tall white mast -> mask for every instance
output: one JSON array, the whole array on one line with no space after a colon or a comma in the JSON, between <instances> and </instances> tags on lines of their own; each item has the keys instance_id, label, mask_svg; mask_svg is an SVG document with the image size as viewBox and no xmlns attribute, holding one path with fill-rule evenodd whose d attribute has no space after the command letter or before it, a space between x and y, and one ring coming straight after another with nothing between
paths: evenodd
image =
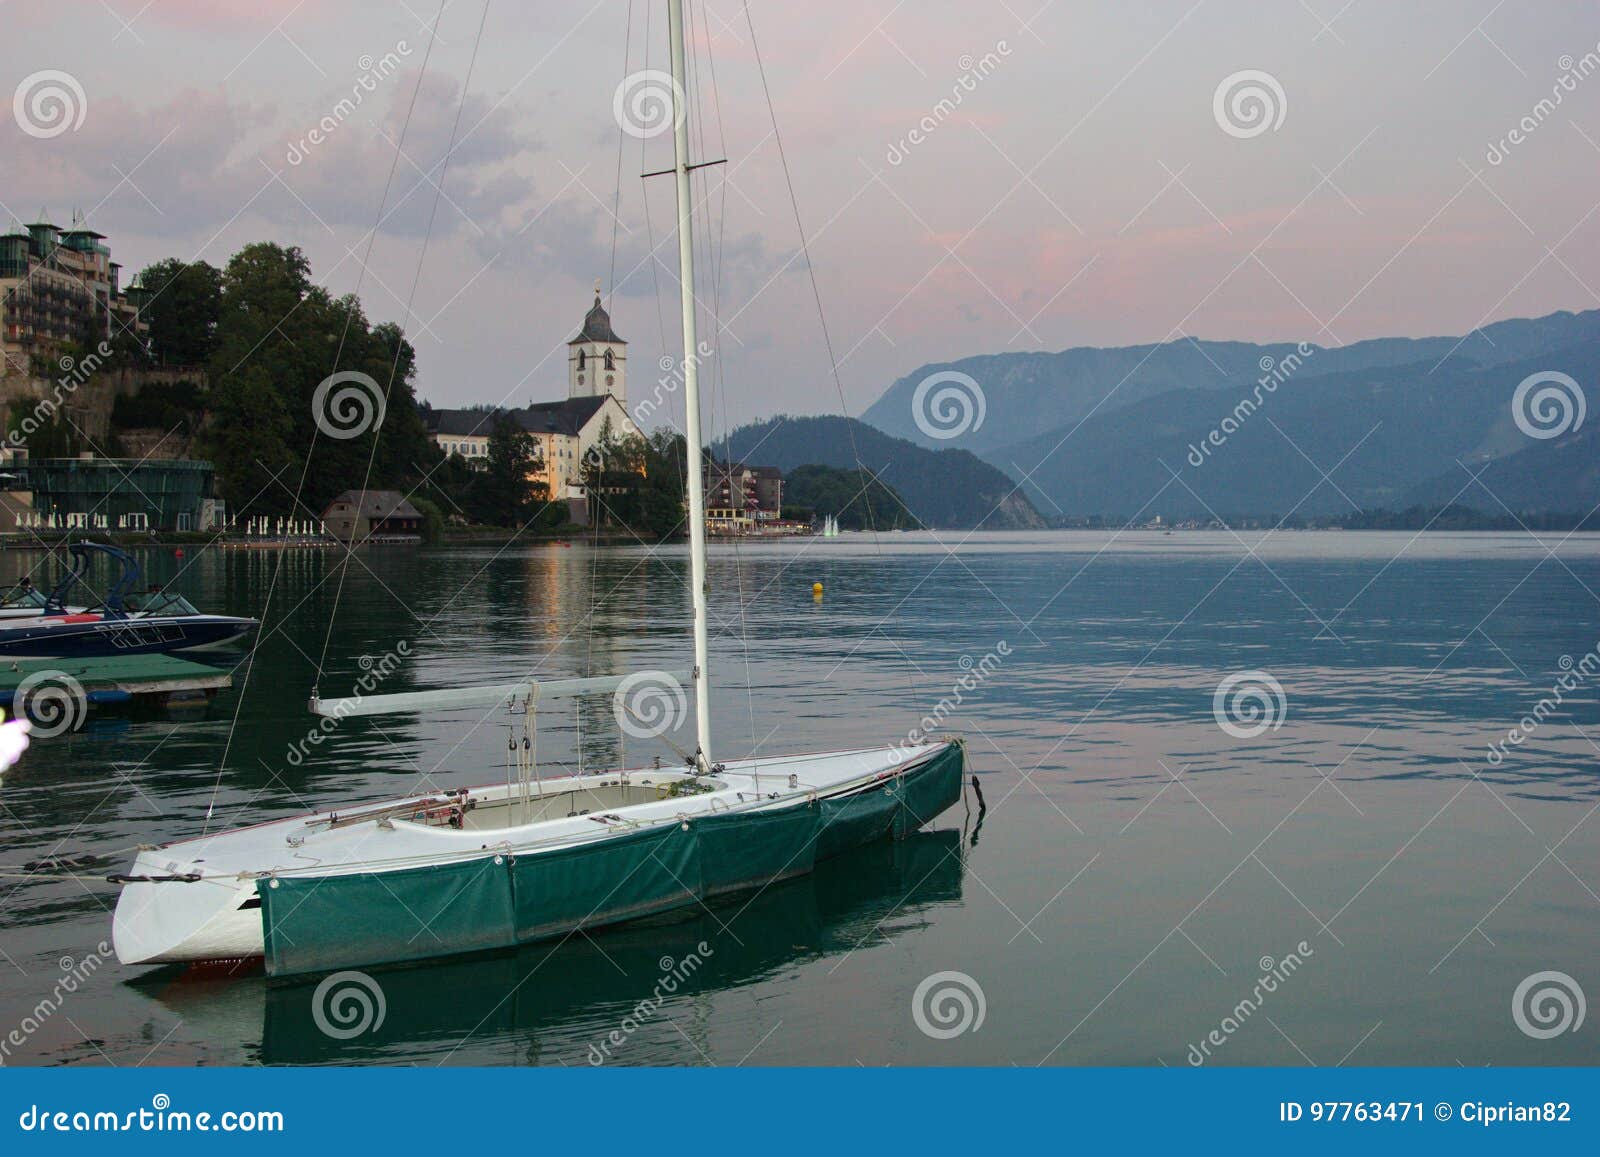
<instances>
[{"instance_id":1,"label":"tall white mast","mask_svg":"<svg viewBox=\"0 0 1600 1157\"><path fill-rule=\"evenodd\" d=\"M702 473L700 415L697 376L698 362L690 173L683 0L669 0L669 28L674 128L674 167L676 184L686 420L688 511L690 542L694 648L694 683L698 756L702 770L711 768L707 608L706 521Z\"/></svg>"}]
</instances>

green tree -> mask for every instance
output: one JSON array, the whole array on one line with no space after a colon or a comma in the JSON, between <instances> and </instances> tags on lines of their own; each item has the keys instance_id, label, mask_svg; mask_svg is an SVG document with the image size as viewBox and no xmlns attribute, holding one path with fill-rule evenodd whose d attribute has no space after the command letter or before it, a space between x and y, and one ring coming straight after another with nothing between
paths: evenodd
<instances>
[{"instance_id":1,"label":"green tree","mask_svg":"<svg viewBox=\"0 0 1600 1157\"><path fill-rule=\"evenodd\" d=\"M216 467L218 491L228 504L230 516L239 517L252 514L289 514L305 517L305 509L297 509L293 502L294 487L298 480L298 460L288 444L294 426L266 370L253 365L227 377L213 392L213 423L206 439L206 450Z\"/></svg>"},{"instance_id":2,"label":"green tree","mask_svg":"<svg viewBox=\"0 0 1600 1157\"><path fill-rule=\"evenodd\" d=\"M918 528L919 524L893 489L863 470L809 464L797 467L785 476L785 499L795 506L812 508L817 514L836 516L841 528L886 530Z\"/></svg>"},{"instance_id":3,"label":"green tree","mask_svg":"<svg viewBox=\"0 0 1600 1157\"><path fill-rule=\"evenodd\" d=\"M150 356L157 365L204 365L211 357L222 306L223 275L221 271L203 261L188 263L170 257L146 267L140 275L140 283L151 296L140 315L148 322Z\"/></svg>"},{"instance_id":4,"label":"green tree","mask_svg":"<svg viewBox=\"0 0 1600 1157\"><path fill-rule=\"evenodd\" d=\"M218 394L231 390L232 404L262 405L261 385L278 400L273 415L289 424L281 440L294 484L305 478L296 515L320 511L337 493L350 488L395 488L408 492L438 460L438 451L429 443L415 395L415 353L399 326L389 323L371 325L353 294L337 300L312 282L309 262L298 248L258 242L239 250L222 271L220 307L210 361L210 378ZM318 391L337 373L362 374L362 379L337 383ZM252 370L264 374L241 387L235 379ZM221 400L213 410L213 419L221 421ZM233 434L219 431L218 439L227 442ZM292 497L278 489L284 503Z\"/></svg>"},{"instance_id":5,"label":"green tree","mask_svg":"<svg viewBox=\"0 0 1600 1157\"><path fill-rule=\"evenodd\" d=\"M476 474L466 494L468 512L475 522L502 527L523 527L537 516L546 499L544 485L530 480L529 476L540 464L537 442L509 414L501 414L494 420L489 433L486 469Z\"/></svg>"},{"instance_id":6,"label":"green tree","mask_svg":"<svg viewBox=\"0 0 1600 1157\"><path fill-rule=\"evenodd\" d=\"M589 498L591 519L597 526L626 529L641 537L657 541L685 534L685 501L686 443L682 437L662 428L647 438L639 435L615 436L605 428L583 462L583 479Z\"/></svg>"}]
</instances>

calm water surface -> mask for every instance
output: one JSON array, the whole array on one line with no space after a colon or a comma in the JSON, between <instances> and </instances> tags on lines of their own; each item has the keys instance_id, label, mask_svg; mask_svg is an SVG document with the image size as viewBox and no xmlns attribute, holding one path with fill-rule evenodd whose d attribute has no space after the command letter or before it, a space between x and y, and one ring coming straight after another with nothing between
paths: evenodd
<instances>
[{"instance_id":1,"label":"calm water surface","mask_svg":"<svg viewBox=\"0 0 1600 1157\"><path fill-rule=\"evenodd\" d=\"M1600 999L1600 677L1581 680L1497 766L1485 756L1600 639L1600 541L1593 536L1183 533L870 536L713 548L714 729L724 757L890 742L939 710L963 734L988 807L980 822L972 793L928 832L827 863L813 876L698 912L509 953L373 972L386 1000L382 1026L347 1041L328 1037L313 1018L316 985L105 966L4 1056L7 1064L587 1064L614 1030L613 1059L630 1064L1186 1064L1213 1030L1210 1064L1583 1064L1600 1062L1595 1025L1543 1041L1519 1030L1511 1003L1522 978L1556 969ZM382 690L688 665L683 549L573 545L364 550L349 564L333 629L338 555L148 550L145 565L211 611L266 613L267 627L247 684L197 713L94 713L81 733L39 741L0 786L4 870L50 853L79 856L88 875L123 869L130 846L198 834L209 806L229 827L347 801L504 778L506 721L475 712L349 720L298 766L290 755L313 721L304 708L325 646L324 696L346 695L369 666L404 643L409 654ZM0 1040L109 934L113 887L35 876L0 881ZM674 755L668 746L619 741L608 700L542 712L539 751L548 774ZM1238 672L1266 672L1284 691L1277 725L1240 738L1219 727L1212 704L1219 682ZM922 1031L912 1006L925 977L956 971L981 1022L947 1039ZM702 968L659 1006L649 1003L662 972L705 944ZM1247 1015L1234 1019L1267 970L1286 975ZM0 555L0 582L38 566L38 555Z\"/></svg>"}]
</instances>

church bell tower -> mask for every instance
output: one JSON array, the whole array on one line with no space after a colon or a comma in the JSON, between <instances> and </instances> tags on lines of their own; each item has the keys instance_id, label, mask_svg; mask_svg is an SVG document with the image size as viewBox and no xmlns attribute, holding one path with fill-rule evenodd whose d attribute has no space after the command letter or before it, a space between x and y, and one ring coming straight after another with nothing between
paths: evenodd
<instances>
[{"instance_id":1,"label":"church bell tower","mask_svg":"<svg viewBox=\"0 0 1600 1157\"><path fill-rule=\"evenodd\" d=\"M613 331L609 316L602 303L598 281L593 304L585 317L581 331L569 343L569 397L576 398L611 394L626 408L626 342Z\"/></svg>"}]
</instances>

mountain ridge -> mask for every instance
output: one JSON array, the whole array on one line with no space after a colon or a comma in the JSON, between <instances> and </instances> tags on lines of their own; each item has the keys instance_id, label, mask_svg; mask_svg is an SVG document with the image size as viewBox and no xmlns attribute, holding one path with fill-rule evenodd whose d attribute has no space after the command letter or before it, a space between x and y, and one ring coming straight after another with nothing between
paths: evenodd
<instances>
[{"instance_id":1,"label":"mountain ridge","mask_svg":"<svg viewBox=\"0 0 1600 1157\"><path fill-rule=\"evenodd\" d=\"M809 464L852 470L861 467L870 471L898 493L918 522L937 528L1037 529L1049 525L1009 475L968 451L959 449L932 450L890 435L856 419L834 416L796 417L782 415L737 429L710 447L718 455L776 467L786 472Z\"/></svg>"},{"instance_id":2,"label":"mountain ridge","mask_svg":"<svg viewBox=\"0 0 1600 1157\"><path fill-rule=\"evenodd\" d=\"M861 419L890 435L932 448L964 448L994 461L991 451L1030 440L1042 431L1063 430L1079 422L1177 389L1224 390L1252 381L1293 354L1310 365L1296 376L1321 376L1456 359L1488 367L1600 337L1600 310L1556 312L1532 319L1505 319L1456 336L1374 338L1332 348L1293 342L1257 343L1180 338L1168 342L1122 347L1075 347L1057 352L992 353L925 365L892 383ZM949 438L949 424L929 419L925 397L921 426L914 403L918 386L934 373L969 376L981 392L982 419Z\"/></svg>"}]
</instances>

